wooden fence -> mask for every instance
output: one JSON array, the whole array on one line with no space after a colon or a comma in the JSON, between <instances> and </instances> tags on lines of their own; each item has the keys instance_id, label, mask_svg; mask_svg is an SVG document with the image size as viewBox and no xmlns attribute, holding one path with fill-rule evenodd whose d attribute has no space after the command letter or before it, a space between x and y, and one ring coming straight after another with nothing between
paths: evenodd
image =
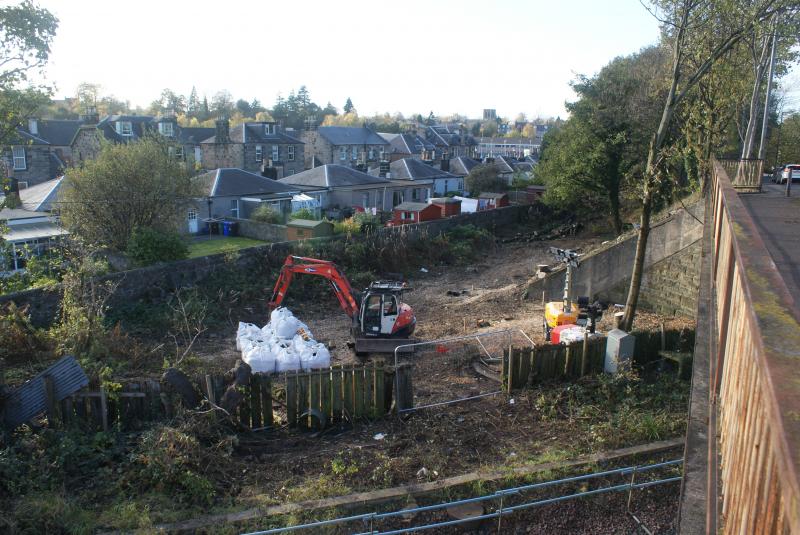
<instances>
[{"instance_id":1,"label":"wooden fence","mask_svg":"<svg viewBox=\"0 0 800 535\"><path fill-rule=\"evenodd\" d=\"M575 378L603 371L604 365L606 337L598 337L582 342L577 342L566 345L557 344L539 345L533 348L510 348L504 355L501 375L504 389L508 392L548 380L562 378Z\"/></svg>"},{"instance_id":2,"label":"wooden fence","mask_svg":"<svg viewBox=\"0 0 800 535\"><path fill-rule=\"evenodd\" d=\"M723 164L714 163L711 200L713 222L712 281L715 294L712 324L716 329L710 355L712 366L709 393L712 407L718 405L718 418L711 412L708 437L719 436L719 442L710 439L709 459L720 459L721 518L717 519L718 508L714 464L708 471L707 531L714 533L800 533L800 393L800 370L797 359L800 342L800 328L788 289L775 268L754 222L735 191Z\"/></svg>"},{"instance_id":3,"label":"wooden fence","mask_svg":"<svg viewBox=\"0 0 800 535\"><path fill-rule=\"evenodd\" d=\"M271 427L278 422L294 427L320 427L345 420L349 421L383 417L390 409L392 402L394 371L377 362L362 366L339 366L307 372L292 372L284 374L252 374L248 385L240 387L244 398L231 416L243 426L252 429ZM58 402L48 395L47 412L49 424L54 427L74 426L94 430L106 430L112 427L128 430L141 428L145 423L173 416L178 402L177 395L164 390L156 379L127 382L120 390L108 390L94 384ZM211 403L218 404L229 386L223 375L207 375L195 378L195 386Z\"/></svg>"},{"instance_id":4,"label":"wooden fence","mask_svg":"<svg viewBox=\"0 0 800 535\"><path fill-rule=\"evenodd\" d=\"M760 192L761 190L764 160L758 159L746 159L742 160L736 159L718 160L725 171L735 189L741 191L753 191Z\"/></svg>"}]
</instances>

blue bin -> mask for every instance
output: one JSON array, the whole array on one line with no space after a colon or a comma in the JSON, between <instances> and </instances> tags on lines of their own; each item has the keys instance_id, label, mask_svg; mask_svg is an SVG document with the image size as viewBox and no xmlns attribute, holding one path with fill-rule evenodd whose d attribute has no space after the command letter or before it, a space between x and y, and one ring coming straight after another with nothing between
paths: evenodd
<instances>
[{"instance_id":1,"label":"blue bin","mask_svg":"<svg viewBox=\"0 0 800 535\"><path fill-rule=\"evenodd\" d=\"M231 227L231 223L229 221L226 221L222 222L222 234L225 236L230 236Z\"/></svg>"}]
</instances>

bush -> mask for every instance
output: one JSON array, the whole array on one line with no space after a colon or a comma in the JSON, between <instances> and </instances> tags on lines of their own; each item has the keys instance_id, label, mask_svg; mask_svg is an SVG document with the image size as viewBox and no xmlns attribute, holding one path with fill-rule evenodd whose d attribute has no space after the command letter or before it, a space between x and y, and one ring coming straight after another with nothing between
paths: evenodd
<instances>
[{"instance_id":1,"label":"bush","mask_svg":"<svg viewBox=\"0 0 800 535\"><path fill-rule=\"evenodd\" d=\"M129 241L127 253L138 266L145 266L160 262L169 262L188 258L188 247L180 235L174 232L161 231L148 227L135 229Z\"/></svg>"},{"instance_id":2,"label":"bush","mask_svg":"<svg viewBox=\"0 0 800 535\"><path fill-rule=\"evenodd\" d=\"M291 219L317 220L321 219L316 216L315 212L307 208L303 208L291 214Z\"/></svg>"},{"instance_id":3,"label":"bush","mask_svg":"<svg viewBox=\"0 0 800 535\"><path fill-rule=\"evenodd\" d=\"M250 219L265 223L278 224L282 223L282 219L281 215L266 204L262 204L254 210L250 216Z\"/></svg>"}]
</instances>

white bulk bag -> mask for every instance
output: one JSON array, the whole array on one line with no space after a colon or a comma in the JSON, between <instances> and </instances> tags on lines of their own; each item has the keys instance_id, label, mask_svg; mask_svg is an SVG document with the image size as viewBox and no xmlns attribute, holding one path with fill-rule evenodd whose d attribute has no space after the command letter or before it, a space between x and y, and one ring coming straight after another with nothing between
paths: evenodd
<instances>
[{"instance_id":1,"label":"white bulk bag","mask_svg":"<svg viewBox=\"0 0 800 535\"><path fill-rule=\"evenodd\" d=\"M252 339L261 335L261 330L256 325L248 323L239 322L236 338L237 350L242 351L242 341Z\"/></svg>"},{"instance_id":2,"label":"white bulk bag","mask_svg":"<svg viewBox=\"0 0 800 535\"><path fill-rule=\"evenodd\" d=\"M279 372L295 371L300 369L300 361L299 356L295 353L291 347L280 347L276 354L276 371Z\"/></svg>"},{"instance_id":3,"label":"white bulk bag","mask_svg":"<svg viewBox=\"0 0 800 535\"><path fill-rule=\"evenodd\" d=\"M318 343L308 346L300 356L300 360L303 370L326 368L330 367L330 353L324 344Z\"/></svg>"},{"instance_id":4,"label":"white bulk bag","mask_svg":"<svg viewBox=\"0 0 800 535\"><path fill-rule=\"evenodd\" d=\"M253 346L249 352L243 357L243 361L249 364L253 373L273 373L276 369L276 358L270 347L266 342L258 345Z\"/></svg>"}]
</instances>

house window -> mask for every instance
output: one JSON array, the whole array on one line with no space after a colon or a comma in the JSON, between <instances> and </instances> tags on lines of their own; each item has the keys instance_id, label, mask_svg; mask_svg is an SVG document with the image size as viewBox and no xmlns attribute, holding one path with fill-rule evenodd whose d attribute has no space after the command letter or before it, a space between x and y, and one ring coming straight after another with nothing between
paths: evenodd
<instances>
[{"instance_id":1,"label":"house window","mask_svg":"<svg viewBox=\"0 0 800 535\"><path fill-rule=\"evenodd\" d=\"M273 162L277 162L280 161L280 149L279 145L273 145L272 148L272 158Z\"/></svg>"},{"instance_id":2,"label":"house window","mask_svg":"<svg viewBox=\"0 0 800 535\"><path fill-rule=\"evenodd\" d=\"M374 160L375 158L375 150L374 148L370 148L368 152L368 159L370 160Z\"/></svg>"},{"instance_id":3,"label":"house window","mask_svg":"<svg viewBox=\"0 0 800 535\"><path fill-rule=\"evenodd\" d=\"M295 161L295 146L291 145L289 146L288 147L288 161Z\"/></svg>"},{"instance_id":4,"label":"house window","mask_svg":"<svg viewBox=\"0 0 800 535\"><path fill-rule=\"evenodd\" d=\"M22 147L13 147L12 151L13 155L13 170L26 170L26 158L25 149Z\"/></svg>"},{"instance_id":5,"label":"house window","mask_svg":"<svg viewBox=\"0 0 800 535\"><path fill-rule=\"evenodd\" d=\"M345 161L347 158L347 148L345 147L340 147L340 160Z\"/></svg>"},{"instance_id":6,"label":"house window","mask_svg":"<svg viewBox=\"0 0 800 535\"><path fill-rule=\"evenodd\" d=\"M18 190L22 190L28 188L28 182L26 181L19 181L18 180L17 185Z\"/></svg>"},{"instance_id":7,"label":"house window","mask_svg":"<svg viewBox=\"0 0 800 535\"><path fill-rule=\"evenodd\" d=\"M198 216L198 213L196 209L192 208L188 210L188 220L191 221L197 220Z\"/></svg>"},{"instance_id":8,"label":"house window","mask_svg":"<svg viewBox=\"0 0 800 535\"><path fill-rule=\"evenodd\" d=\"M116 121L116 131L119 135L126 136L132 136L132 123L129 121Z\"/></svg>"},{"instance_id":9,"label":"house window","mask_svg":"<svg viewBox=\"0 0 800 535\"><path fill-rule=\"evenodd\" d=\"M263 160L263 148L260 144L255 147L255 161L258 162L262 162Z\"/></svg>"},{"instance_id":10,"label":"house window","mask_svg":"<svg viewBox=\"0 0 800 535\"><path fill-rule=\"evenodd\" d=\"M394 191L393 194L393 207L398 205L402 203L404 200L403 198L404 196L402 191Z\"/></svg>"},{"instance_id":11,"label":"house window","mask_svg":"<svg viewBox=\"0 0 800 535\"><path fill-rule=\"evenodd\" d=\"M200 163L202 162L202 151L201 147L194 147L194 158L195 162Z\"/></svg>"},{"instance_id":12,"label":"house window","mask_svg":"<svg viewBox=\"0 0 800 535\"><path fill-rule=\"evenodd\" d=\"M401 212L401 220L408 220L413 221L414 219L414 212L410 212L404 211L405 212Z\"/></svg>"},{"instance_id":13,"label":"house window","mask_svg":"<svg viewBox=\"0 0 800 535\"><path fill-rule=\"evenodd\" d=\"M369 192L362 194L362 207L366 209L367 208L369 207L370 194L369 195Z\"/></svg>"},{"instance_id":14,"label":"house window","mask_svg":"<svg viewBox=\"0 0 800 535\"><path fill-rule=\"evenodd\" d=\"M417 201L419 200L419 192L420 190L416 188L415 187L412 191L412 200Z\"/></svg>"},{"instance_id":15,"label":"house window","mask_svg":"<svg viewBox=\"0 0 800 535\"><path fill-rule=\"evenodd\" d=\"M168 137L174 137L174 124L170 122L159 122L159 130L162 135Z\"/></svg>"},{"instance_id":16,"label":"house window","mask_svg":"<svg viewBox=\"0 0 800 535\"><path fill-rule=\"evenodd\" d=\"M352 149L352 159L355 160L358 158L358 148L357 146L353 146Z\"/></svg>"},{"instance_id":17,"label":"house window","mask_svg":"<svg viewBox=\"0 0 800 535\"><path fill-rule=\"evenodd\" d=\"M230 205L230 211L231 217L236 218L240 217L239 216L239 200L237 199L232 199Z\"/></svg>"},{"instance_id":18,"label":"house window","mask_svg":"<svg viewBox=\"0 0 800 535\"><path fill-rule=\"evenodd\" d=\"M275 134L275 125L268 124L264 124L264 131L265 135L271 135Z\"/></svg>"},{"instance_id":19,"label":"house window","mask_svg":"<svg viewBox=\"0 0 800 535\"><path fill-rule=\"evenodd\" d=\"M184 150L182 146L179 146L175 148L175 158L180 161L184 161Z\"/></svg>"}]
</instances>

